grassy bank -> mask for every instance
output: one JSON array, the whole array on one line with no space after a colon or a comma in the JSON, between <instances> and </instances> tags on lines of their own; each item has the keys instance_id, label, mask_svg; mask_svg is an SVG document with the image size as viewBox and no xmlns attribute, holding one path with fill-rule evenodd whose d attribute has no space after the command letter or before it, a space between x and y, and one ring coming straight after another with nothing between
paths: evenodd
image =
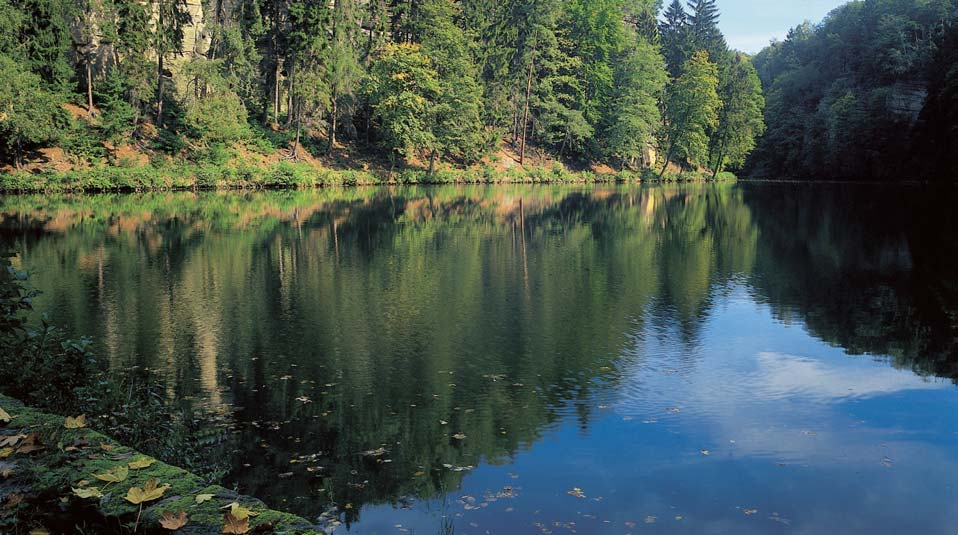
<instances>
[{"instance_id":1,"label":"grassy bank","mask_svg":"<svg viewBox=\"0 0 958 535\"><path fill-rule=\"evenodd\" d=\"M363 170L322 169L307 163L281 162L265 166L248 165L242 162L237 165L197 164L180 163L161 166L141 166L131 167L109 166L66 171L17 172L0 175L0 191L7 193L130 191L191 189L243 189L296 188L400 184L594 183L635 182L659 182L659 176L651 170L598 173L590 171L570 171L560 165L501 171L490 166L459 170L441 170L431 173L417 169L406 169L386 176ZM664 175L663 182L712 180L711 174L689 172ZM720 180L735 180L732 173L720 173L716 178Z\"/></svg>"}]
</instances>

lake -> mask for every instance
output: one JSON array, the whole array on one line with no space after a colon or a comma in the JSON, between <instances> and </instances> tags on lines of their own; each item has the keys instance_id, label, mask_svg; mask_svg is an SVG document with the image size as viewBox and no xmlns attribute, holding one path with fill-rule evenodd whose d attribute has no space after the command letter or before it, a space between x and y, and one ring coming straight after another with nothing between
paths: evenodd
<instances>
[{"instance_id":1,"label":"lake","mask_svg":"<svg viewBox=\"0 0 958 535\"><path fill-rule=\"evenodd\" d=\"M170 399L203 413L210 423L201 447L225 482L278 508L321 521L333 532L362 534L953 533L958 519L958 193L949 187L748 183L655 186L496 186L369 188L296 191L17 196L0 197L0 241L21 251L18 261L44 293L35 306L75 336L92 336L95 350L117 372L149 368Z\"/></svg>"}]
</instances>

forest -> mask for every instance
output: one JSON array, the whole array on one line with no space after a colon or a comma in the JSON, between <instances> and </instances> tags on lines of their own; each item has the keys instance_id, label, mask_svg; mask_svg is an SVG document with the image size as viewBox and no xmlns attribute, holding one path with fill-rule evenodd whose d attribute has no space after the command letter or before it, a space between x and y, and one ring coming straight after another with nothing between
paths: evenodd
<instances>
[{"instance_id":1,"label":"forest","mask_svg":"<svg viewBox=\"0 0 958 535\"><path fill-rule=\"evenodd\" d=\"M210 165L217 169L300 163L330 168L420 169L427 178L441 169L491 168L486 177L504 169L551 165L566 169L643 172L646 177L692 173L713 178L723 170L740 170L764 129L762 85L749 57L728 48L718 25L720 15L716 0L673 1L668 7L655 0L369 0L152 0L0 0L0 140L5 150L5 189L25 189L50 172L67 178L46 178L45 187L70 178L70 174L97 175L109 186L119 170L175 174L178 166Z\"/></svg>"},{"instance_id":2,"label":"forest","mask_svg":"<svg viewBox=\"0 0 958 535\"><path fill-rule=\"evenodd\" d=\"M769 178L781 177L900 180L905 179L953 180L958 170L953 155L958 146L958 36L956 3L951 0L869 0L852 2L838 8L817 26L806 22L792 29L785 40L773 43L752 58L768 100L764 118L768 127L749 163L749 174Z\"/></svg>"}]
</instances>

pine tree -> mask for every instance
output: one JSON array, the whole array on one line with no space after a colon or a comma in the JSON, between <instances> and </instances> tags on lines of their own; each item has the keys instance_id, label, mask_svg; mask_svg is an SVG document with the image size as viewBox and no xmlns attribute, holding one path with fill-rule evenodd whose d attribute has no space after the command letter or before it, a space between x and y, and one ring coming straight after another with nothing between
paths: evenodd
<instances>
[{"instance_id":1,"label":"pine tree","mask_svg":"<svg viewBox=\"0 0 958 535\"><path fill-rule=\"evenodd\" d=\"M664 19L661 23L659 29L663 52L669 72L673 78L677 78L681 73L682 68L692 53L692 33L687 14L680 0L673 0L664 14Z\"/></svg>"},{"instance_id":2,"label":"pine tree","mask_svg":"<svg viewBox=\"0 0 958 535\"><path fill-rule=\"evenodd\" d=\"M717 91L719 82L717 66L710 61L706 52L698 51L687 61L682 74L673 84L669 91L667 106L667 122L665 130L668 147L664 165L659 175L663 176L673 156L680 156L685 162L696 163L705 159L709 143L708 133L717 126L718 114L721 104Z\"/></svg>"},{"instance_id":3,"label":"pine tree","mask_svg":"<svg viewBox=\"0 0 958 535\"><path fill-rule=\"evenodd\" d=\"M708 52L710 60L719 65L725 63L727 52L727 45L718 25L720 14L715 0L694 0L689 3L690 13L688 19L693 49L694 51L703 50Z\"/></svg>"}]
</instances>

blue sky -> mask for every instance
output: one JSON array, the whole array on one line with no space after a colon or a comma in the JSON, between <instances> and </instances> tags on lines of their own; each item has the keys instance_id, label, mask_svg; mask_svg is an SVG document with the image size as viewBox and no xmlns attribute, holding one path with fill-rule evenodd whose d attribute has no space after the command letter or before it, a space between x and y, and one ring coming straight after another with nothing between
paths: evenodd
<instances>
[{"instance_id":1,"label":"blue sky","mask_svg":"<svg viewBox=\"0 0 958 535\"><path fill-rule=\"evenodd\" d=\"M720 26L730 47L750 53L758 52L773 38L783 39L789 29L807 20L817 23L834 8L847 2L847 0L718 0L718 5L721 12Z\"/></svg>"}]
</instances>

